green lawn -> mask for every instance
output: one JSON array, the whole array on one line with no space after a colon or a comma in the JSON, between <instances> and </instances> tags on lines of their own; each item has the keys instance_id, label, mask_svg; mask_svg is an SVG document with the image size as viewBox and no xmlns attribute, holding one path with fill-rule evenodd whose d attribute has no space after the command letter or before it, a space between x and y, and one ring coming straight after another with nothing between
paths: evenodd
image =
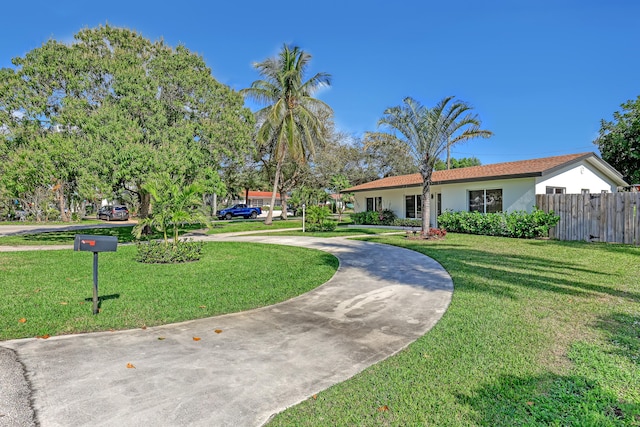
<instances>
[{"instance_id":1,"label":"green lawn","mask_svg":"<svg viewBox=\"0 0 640 427\"><path fill-rule=\"evenodd\" d=\"M75 230L63 231L41 232L0 237L0 246L27 246L50 245L63 245L65 244L72 245L76 234L88 234L95 235L116 236L119 243L128 243L136 241L131 232L134 225L107 228L99 228ZM162 234L156 233L152 238L161 238ZM189 229L184 227L183 232ZM194 225L191 229L195 228Z\"/></svg>"},{"instance_id":2,"label":"green lawn","mask_svg":"<svg viewBox=\"0 0 640 427\"><path fill-rule=\"evenodd\" d=\"M103 223L103 221L96 219L95 215L92 217L88 217L79 221L70 222L56 221L45 222L27 221L0 221L0 227L6 225L10 226L23 225L83 225L98 224Z\"/></svg>"},{"instance_id":3,"label":"green lawn","mask_svg":"<svg viewBox=\"0 0 640 427\"><path fill-rule=\"evenodd\" d=\"M451 305L439 323L428 333L400 353L276 416L270 426L477 426L640 426L640 247L516 239L450 234L442 241L417 241L398 236L371 236L367 240L401 246L427 254L440 262L453 277L455 289Z\"/></svg>"},{"instance_id":4,"label":"green lawn","mask_svg":"<svg viewBox=\"0 0 640 427\"><path fill-rule=\"evenodd\" d=\"M136 240L131 233L133 225L119 227L87 229L66 231L58 231L8 236L0 236L0 246L21 246L73 244L74 238L76 234L87 234L116 236L119 243L129 243ZM214 234L232 232L271 230L302 227L301 220L291 220L285 221L275 220L271 226L266 226L262 221L248 220L236 220L227 222L217 221L213 222L212 227L207 232L207 234ZM180 228L180 236L186 232L201 228L201 225L186 225ZM159 232L149 237L152 238L161 238L162 236Z\"/></svg>"},{"instance_id":5,"label":"green lawn","mask_svg":"<svg viewBox=\"0 0 640 427\"><path fill-rule=\"evenodd\" d=\"M259 220L242 220L220 221L213 221L213 227L208 230L206 234L214 234L232 232L259 231L264 230L286 229L289 228L302 228L302 221L299 219L292 219L284 220L274 219L272 225L265 225L263 221Z\"/></svg>"},{"instance_id":6,"label":"green lawn","mask_svg":"<svg viewBox=\"0 0 640 427\"><path fill-rule=\"evenodd\" d=\"M92 253L67 250L0 253L0 340L16 338L149 326L211 316L269 305L292 298L314 288L330 279L338 267L338 261L334 256L324 252L294 247L256 244L215 242L204 244L203 257L199 262L174 265L150 265L134 262L135 246L121 246L116 252L99 254L99 293L101 300L101 314L92 315Z\"/></svg>"}]
</instances>

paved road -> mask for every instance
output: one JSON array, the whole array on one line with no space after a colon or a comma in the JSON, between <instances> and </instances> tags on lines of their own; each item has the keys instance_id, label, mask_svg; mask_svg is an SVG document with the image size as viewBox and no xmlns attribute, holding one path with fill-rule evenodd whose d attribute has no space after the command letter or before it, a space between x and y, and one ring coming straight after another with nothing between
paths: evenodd
<instances>
[{"instance_id":1,"label":"paved road","mask_svg":"<svg viewBox=\"0 0 640 427\"><path fill-rule=\"evenodd\" d=\"M399 351L427 332L443 316L452 296L452 281L444 269L429 257L405 249L362 241L275 236L253 236L241 237L207 236L206 240L229 240L302 246L327 251L339 257L341 267L330 281L313 291L283 303L252 311L139 330L0 342L0 382L14 385L0 389L0 424L14 420L46 426L182 426L260 426L274 414L348 378Z\"/></svg>"}]
</instances>

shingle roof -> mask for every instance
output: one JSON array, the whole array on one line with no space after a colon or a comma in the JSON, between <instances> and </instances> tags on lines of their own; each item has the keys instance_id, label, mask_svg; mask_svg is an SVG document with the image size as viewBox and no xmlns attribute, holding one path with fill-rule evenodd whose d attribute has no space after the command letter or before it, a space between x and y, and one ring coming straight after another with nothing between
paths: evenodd
<instances>
[{"instance_id":1,"label":"shingle roof","mask_svg":"<svg viewBox=\"0 0 640 427\"><path fill-rule=\"evenodd\" d=\"M432 183L437 184L494 179L539 176L566 165L596 155L592 152L582 153L510 162L438 171L434 171L432 175ZM422 185L422 178L420 173L389 177L365 183L345 190L343 192L353 192L385 188L393 188Z\"/></svg>"}]
</instances>

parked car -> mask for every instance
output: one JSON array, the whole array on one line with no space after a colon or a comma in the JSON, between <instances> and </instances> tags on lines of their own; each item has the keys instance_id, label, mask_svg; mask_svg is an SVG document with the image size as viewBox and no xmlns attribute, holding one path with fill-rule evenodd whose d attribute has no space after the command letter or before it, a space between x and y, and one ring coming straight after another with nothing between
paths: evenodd
<instances>
[{"instance_id":1,"label":"parked car","mask_svg":"<svg viewBox=\"0 0 640 427\"><path fill-rule=\"evenodd\" d=\"M262 211L260 207L250 207L245 204L237 204L229 208L217 211L216 215L220 219L225 219L229 220L234 217L241 216L246 219L250 218L254 219L261 215Z\"/></svg>"},{"instance_id":2,"label":"parked car","mask_svg":"<svg viewBox=\"0 0 640 427\"><path fill-rule=\"evenodd\" d=\"M103 219L108 221L117 220L121 220L125 221L129 219L129 212L126 206L122 205L108 205L102 207L98 210L97 217L99 219Z\"/></svg>"}]
</instances>

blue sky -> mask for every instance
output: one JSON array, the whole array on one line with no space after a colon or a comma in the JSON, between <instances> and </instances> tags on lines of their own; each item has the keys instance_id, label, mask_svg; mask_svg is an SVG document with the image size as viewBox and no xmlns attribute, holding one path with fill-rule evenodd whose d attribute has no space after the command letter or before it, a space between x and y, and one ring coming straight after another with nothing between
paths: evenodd
<instances>
[{"instance_id":1,"label":"blue sky","mask_svg":"<svg viewBox=\"0 0 640 427\"><path fill-rule=\"evenodd\" d=\"M472 104L488 130L494 131L494 137L454 147L452 154L456 157L477 156L483 164L597 150L593 143L603 119L611 120L621 103L640 95L640 3L636 0L567 1L561 0L439 1L425 0L385 1L371 0L283 1L269 2L249 0L238 2L113 0L108 2L34 0L25 3L13 1L2 5L0 19L0 67L11 67L11 58L21 56L51 38L71 42L78 29L106 24L133 29L152 40L162 38L170 45L182 44L203 56L217 80L239 90L259 78L251 64L276 54L283 43L296 44L313 55L310 73L324 71L333 75L333 86L317 95L334 109L336 123L341 130L358 135L374 129L385 108L400 104L403 98L410 95L429 107L450 94Z\"/></svg>"}]
</instances>

